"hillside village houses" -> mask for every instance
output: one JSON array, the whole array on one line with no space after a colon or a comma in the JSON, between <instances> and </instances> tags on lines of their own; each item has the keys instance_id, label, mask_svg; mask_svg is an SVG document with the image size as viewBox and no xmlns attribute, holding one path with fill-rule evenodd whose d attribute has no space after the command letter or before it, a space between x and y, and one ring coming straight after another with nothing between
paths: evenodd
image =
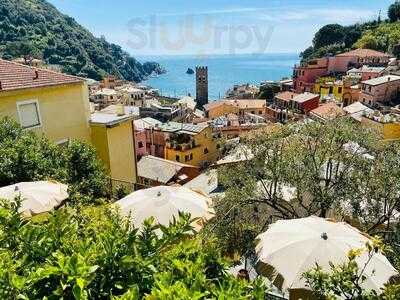
<instances>
[{"instance_id":1,"label":"hillside village houses","mask_svg":"<svg viewBox=\"0 0 400 300\"><path fill-rule=\"evenodd\" d=\"M323 58L315 59L295 67L293 77L294 81L293 88L297 93L304 92L312 92L313 86L318 78L338 73L345 73L353 68L359 68L365 66L382 67L386 67L388 64L391 56L387 54L373 50L367 49L358 49L333 56L328 56Z\"/></svg>"},{"instance_id":2,"label":"hillside village houses","mask_svg":"<svg viewBox=\"0 0 400 300\"><path fill-rule=\"evenodd\" d=\"M121 182L132 187L137 181L136 163L134 154L133 133L130 116L123 114L107 114L97 113L91 114L89 102L88 88L84 79L44 69L35 68L0 59L0 117L11 117L20 123L23 128L34 131L36 134L45 136L59 145L67 144L71 139L76 139L93 144L98 152L106 168L110 171L111 179L116 182Z\"/></svg>"},{"instance_id":3,"label":"hillside village houses","mask_svg":"<svg viewBox=\"0 0 400 300\"><path fill-rule=\"evenodd\" d=\"M371 79L361 82L361 91L360 100L364 103L373 106L378 102L383 103L387 103L393 100L397 99L400 93L400 76L392 75L387 75Z\"/></svg>"},{"instance_id":4,"label":"hillside village houses","mask_svg":"<svg viewBox=\"0 0 400 300\"><path fill-rule=\"evenodd\" d=\"M384 139L400 139L399 121L400 111L394 108L399 104L400 80L400 63L385 53L366 49L357 49L345 53L313 60L294 67L294 78L273 83L280 91L271 99L258 99L259 87L250 84L236 85L227 94L227 98L209 102L200 110L195 98L188 96L167 101L151 88L109 76L98 82L0 59L0 116L11 116L25 128L44 135L61 145L72 139L78 139L91 143L96 149L114 184L123 183L132 187L136 184L150 185L182 184L201 173L203 169L214 164L221 159L218 138L223 137L229 139L238 137L250 131L277 123L286 123L311 120L321 122L334 118L349 115L357 122L379 131ZM147 169L154 163L154 170L166 170L159 178Z\"/></svg>"},{"instance_id":5,"label":"hillside village houses","mask_svg":"<svg viewBox=\"0 0 400 300\"><path fill-rule=\"evenodd\" d=\"M71 139L76 139L84 141L90 141L90 128L88 122L90 118L90 110L88 98L88 90L85 81L80 78L43 69L39 69L16 63L0 59L0 117L11 117L19 122L23 128L31 130L40 135L44 135L54 142L60 144L66 143Z\"/></svg>"},{"instance_id":6,"label":"hillside village houses","mask_svg":"<svg viewBox=\"0 0 400 300\"><path fill-rule=\"evenodd\" d=\"M260 92L260 88L254 84L250 84L246 83L248 84L238 85L234 85L233 88L229 89L226 93L226 98L237 99L253 99L257 98Z\"/></svg>"}]
</instances>

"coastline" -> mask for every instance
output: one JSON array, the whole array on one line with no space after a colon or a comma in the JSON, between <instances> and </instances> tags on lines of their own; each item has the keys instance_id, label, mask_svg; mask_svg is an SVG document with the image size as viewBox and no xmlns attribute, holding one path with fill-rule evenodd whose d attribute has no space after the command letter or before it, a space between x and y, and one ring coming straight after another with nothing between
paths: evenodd
<instances>
[{"instance_id":1,"label":"coastline","mask_svg":"<svg viewBox=\"0 0 400 300\"><path fill-rule=\"evenodd\" d=\"M143 56L139 58L156 60L159 64L167 70L167 73L154 77L149 78L141 83L158 90L161 95L176 98L188 95L195 96L195 74L186 74L187 68L194 68L198 65L207 65L209 68L209 89L210 101L216 100L224 96L227 91L235 85L248 83L257 85L264 81L276 81L286 77L291 77L293 72L293 66L299 61L299 57L297 53L285 53L271 54L263 54L211 55L206 57L202 57L187 55L172 56L170 55L154 57Z\"/></svg>"}]
</instances>

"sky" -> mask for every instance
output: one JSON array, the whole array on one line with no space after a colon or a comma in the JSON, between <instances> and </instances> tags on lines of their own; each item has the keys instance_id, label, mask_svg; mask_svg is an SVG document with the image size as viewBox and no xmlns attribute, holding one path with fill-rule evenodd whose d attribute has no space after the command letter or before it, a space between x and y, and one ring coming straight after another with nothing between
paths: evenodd
<instances>
[{"instance_id":1,"label":"sky","mask_svg":"<svg viewBox=\"0 0 400 300\"><path fill-rule=\"evenodd\" d=\"M345 25L376 19L381 11L382 17L386 17L388 7L394 0L288 0L284 1L272 0L202 0L196 1L184 0L150 0L144 1L127 0L48 0L62 12L71 16L97 36L103 36L109 41L120 45L132 55L201 55L255 53L299 53L310 45L315 32L324 25L334 23Z\"/></svg>"}]
</instances>

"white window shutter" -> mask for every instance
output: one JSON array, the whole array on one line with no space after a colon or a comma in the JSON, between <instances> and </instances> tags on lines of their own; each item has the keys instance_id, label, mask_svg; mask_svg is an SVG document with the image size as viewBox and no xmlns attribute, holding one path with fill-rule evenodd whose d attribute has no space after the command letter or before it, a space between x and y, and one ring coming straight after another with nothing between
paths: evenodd
<instances>
[{"instance_id":1,"label":"white window shutter","mask_svg":"<svg viewBox=\"0 0 400 300\"><path fill-rule=\"evenodd\" d=\"M38 109L37 107L37 103L33 102L32 103L28 103L20 104L19 107L19 111L21 126L25 128L35 127L40 125L40 121Z\"/></svg>"}]
</instances>

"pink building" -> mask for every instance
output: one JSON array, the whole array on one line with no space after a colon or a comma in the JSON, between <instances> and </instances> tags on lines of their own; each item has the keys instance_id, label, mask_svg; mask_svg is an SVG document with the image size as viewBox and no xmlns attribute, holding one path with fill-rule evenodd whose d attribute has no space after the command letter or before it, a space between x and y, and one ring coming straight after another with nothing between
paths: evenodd
<instances>
[{"instance_id":1,"label":"pink building","mask_svg":"<svg viewBox=\"0 0 400 300\"><path fill-rule=\"evenodd\" d=\"M385 103L397 99L400 94L400 76L390 75L379 77L372 79L368 80L361 83L361 88L360 101L364 103L372 106L377 102Z\"/></svg>"},{"instance_id":2,"label":"pink building","mask_svg":"<svg viewBox=\"0 0 400 300\"><path fill-rule=\"evenodd\" d=\"M147 155L152 155L157 157L164 158L165 154L164 152L166 141L167 135L163 132L158 130L158 127L163 123L155 119L148 117L140 119L134 121L135 127L135 137L137 141L136 155L140 157ZM141 142L141 144L138 143Z\"/></svg>"},{"instance_id":3,"label":"pink building","mask_svg":"<svg viewBox=\"0 0 400 300\"><path fill-rule=\"evenodd\" d=\"M384 70L385 72L385 67L372 67L364 65L363 67L359 68L354 68L347 71L347 75L357 80L364 81L375 78L383 76Z\"/></svg>"},{"instance_id":4,"label":"pink building","mask_svg":"<svg viewBox=\"0 0 400 300\"><path fill-rule=\"evenodd\" d=\"M346 73L351 68L359 68L363 66L378 67L387 66L391 57L388 54L373 50L367 49L357 49L345 53L339 54L333 57L327 57L311 60L307 65L295 66L293 78L293 89L296 93L309 92L313 92L313 88L316 81L319 77L321 77L336 73ZM365 76L369 76L367 73Z\"/></svg>"},{"instance_id":5,"label":"pink building","mask_svg":"<svg viewBox=\"0 0 400 300\"><path fill-rule=\"evenodd\" d=\"M291 92L282 92L275 95L275 105L280 108L287 109L292 109L297 110L304 114L308 113L319 106L320 99L320 95L307 92L299 94Z\"/></svg>"},{"instance_id":6,"label":"pink building","mask_svg":"<svg viewBox=\"0 0 400 300\"><path fill-rule=\"evenodd\" d=\"M316 59L309 62L307 65L295 66L293 78L293 88L294 92L298 93L309 92L313 92L313 89L316 79L328 75L329 61L333 58L327 57L324 58Z\"/></svg>"},{"instance_id":7,"label":"pink building","mask_svg":"<svg viewBox=\"0 0 400 300\"><path fill-rule=\"evenodd\" d=\"M387 66L391 57L391 56L385 53L369 49L357 49L348 52L336 55L329 66L328 72L338 73L342 73L347 72L350 68L354 67L358 68L364 65L374 67Z\"/></svg>"},{"instance_id":8,"label":"pink building","mask_svg":"<svg viewBox=\"0 0 400 300\"><path fill-rule=\"evenodd\" d=\"M147 148L146 137L146 132L143 128L139 130L135 128L134 134L135 136L135 144L136 142L135 148L136 156L138 160L142 157L148 154Z\"/></svg>"}]
</instances>

